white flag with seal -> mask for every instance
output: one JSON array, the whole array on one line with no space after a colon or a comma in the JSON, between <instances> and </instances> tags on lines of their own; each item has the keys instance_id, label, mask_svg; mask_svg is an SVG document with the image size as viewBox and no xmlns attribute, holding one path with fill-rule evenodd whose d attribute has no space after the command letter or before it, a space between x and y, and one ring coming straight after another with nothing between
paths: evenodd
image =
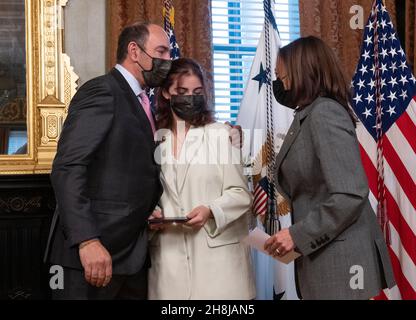
<instances>
[{"instance_id":1,"label":"white flag with seal","mask_svg":"<svg viewBox=\"0 0 416 320\"><path fill-rule=\"evenodd\" d=\"M273 186L273 163L293 119L293 111L277 103L273 95L272 82L276 78L275 69L278 53L281 43L274 15L274 3L269 0L264 0L265 18L264 27L262 32L241 103L237 123L244 129L244 142L243 153L246 165L250 171L250 181L254 195L253 213L256 215L256 225L270 233L274 233L280 221L280 228L288 228L291 224L291 218L286 201L275 193ZM286 265L258 251L253 251L253 256L256 274L257 300L285 299L292 300L298 300L295 286L294 273L294 263Z\"/></svg>"}]
</instances>

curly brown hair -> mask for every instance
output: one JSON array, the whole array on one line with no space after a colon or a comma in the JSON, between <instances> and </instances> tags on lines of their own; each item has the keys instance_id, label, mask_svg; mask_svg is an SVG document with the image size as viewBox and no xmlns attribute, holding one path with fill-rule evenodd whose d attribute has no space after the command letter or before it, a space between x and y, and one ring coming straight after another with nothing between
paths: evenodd
<instances>
[{"instance_id":1,"label":"curly brown hair","mask_svg":"<svg viewBox=\"0 0 416 320\"><path fill-rule=\"evenodd\" d=\"M199 64L195 60L188 58L182 58L172 61L172 66L168 76L162 85L159 89L158 95L156 115L157 129L172 129L173 123L173 119L172 110L170 106L170 101L163 96L162 91L168 91L178 77L193 75L197 76L201 82L202 86L204 90L203 94L207 98L204 76L204 72ZM192 126L199 127L215 122L212 110L211 110L206 103L204 110L197 116L189 122Z\"/></svg>"}]
</instances>

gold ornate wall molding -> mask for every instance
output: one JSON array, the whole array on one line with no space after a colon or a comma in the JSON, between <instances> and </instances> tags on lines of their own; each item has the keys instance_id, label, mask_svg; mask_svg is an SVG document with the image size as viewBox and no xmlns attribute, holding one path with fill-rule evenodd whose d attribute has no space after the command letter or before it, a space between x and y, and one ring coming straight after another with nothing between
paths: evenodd
<instances>
[{"instance_id":1,"label":"gold ornate wall molding","mask_svg":"<svg viewBox=\"0 0 416 320\"><path fill-rule=\"evenodd\" d=\"M16 99L3 106L0 110L0 124L8 125L12 125L25 124L26 122L26 118L27 108L25 99L16 98Z\"/></svg>"},{"instance_id":2,"label":"gold ornate wall molding","mask_svg":"<svg viewBox=\"0 0 416 320\"><path fill-rule=\"evenodd\" d=\"M0 155L0 174L25 174L50 173L52 162L56 152L58 138L61 132L63 123L65 119L70 101L76 91L78 77L70 63L70 57L64 53L64 8L69 0L25 0L26 46L26 68L28 153L24 155Z\"/></svg>"}]
</instances>

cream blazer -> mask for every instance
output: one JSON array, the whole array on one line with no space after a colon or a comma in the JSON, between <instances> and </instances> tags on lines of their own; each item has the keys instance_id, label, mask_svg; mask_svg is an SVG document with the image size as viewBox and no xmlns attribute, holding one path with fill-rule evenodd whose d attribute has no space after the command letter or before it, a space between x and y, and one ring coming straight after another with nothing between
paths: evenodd
<instances>
[{"instance_id":1,"label":"cream blazer","mask_svg":"<svg viewBox=\"0 0 416 320\"><path fill-rule=\"evenodd\" d=\"M201 205L209 206L214 216L198 232L182 225L176 225L152 235L150 242L151 267L149 271L149 299L198 299L202 300L213 299L252 299L256 296L255 283L251 260L250 249L239 241L249 232L249 216L253 198L247 187L247 181L239 158L240 150L231 146L229 139L229 127L218 122L204 127L191 128L188 132L176 166L171 164L172 136L169 132L165 134L165 141L159 145L159 159L162 163L161 180L165 190L159 203L166 217L185 216L195 208Z\"/></svg>"}]
</instances>

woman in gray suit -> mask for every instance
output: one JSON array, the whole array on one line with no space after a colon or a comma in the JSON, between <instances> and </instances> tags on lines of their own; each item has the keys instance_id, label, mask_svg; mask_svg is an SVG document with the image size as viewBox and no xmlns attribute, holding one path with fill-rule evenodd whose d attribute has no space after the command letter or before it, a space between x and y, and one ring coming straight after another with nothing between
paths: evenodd
<instances>
[{"instance_id":1,"label":"woman in gray suit","mask_svg":"<svg viewBox=\"0 0 416 320\"><path fill-rule=\"evenodd\" d=\"M296 40L280 50L276 71L277 79L273 84L275 97L279 103L295 110L295 118L276 160L276 182L278 191L290 202L292 208L293 224L289 229L284 229L274 235L266 242L265 248L271 255L282 256L293 249L303 255L295 261L295 274L298 293L303 299L369 299L376 296L385 288L392 288L395 283L388 251L382 233L368 199L369 189L361 161L358 143L355 132L355 117L348 104L350 100L349 88L333 52L322 40L314 37L309 37Z\"/></svg>"}]
</instances>

